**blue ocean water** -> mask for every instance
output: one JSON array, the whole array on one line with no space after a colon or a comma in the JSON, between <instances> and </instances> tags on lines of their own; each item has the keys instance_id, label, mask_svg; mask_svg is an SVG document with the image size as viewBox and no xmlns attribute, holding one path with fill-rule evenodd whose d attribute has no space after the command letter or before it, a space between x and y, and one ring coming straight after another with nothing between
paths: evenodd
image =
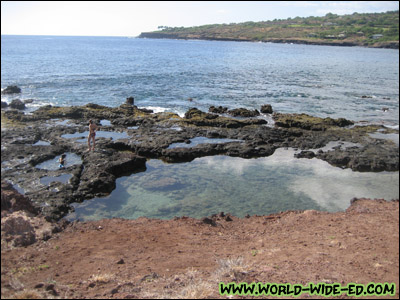
<instances>
[{"instance_id":1,"label":"blue ocean water","mask_svg":"<svg viewBox=\"0 0 400 300\"><path fill-rule=\"evenodd\" d=\"M13 84L22 88L22 95L2 96L2 101L10 102L13 98L34 99L34 103L28 104L28 110L33 110L39 106L49 104L63 106L93 103L115 107L123 103L127 97L134 96L136 105L160 111L173 111L182 115L192 106L206 111L213 105L221 105L230 108L244 107L257 110L264 104L271 104L275 112L306 113L316 116L337 118L342 117L356 121L364 121L399 128L399 50L366 48L239 42L144 39L121 37L71 37L49 36L7 36L1 35L1 89Z\"/></svg>"}]
</instances>

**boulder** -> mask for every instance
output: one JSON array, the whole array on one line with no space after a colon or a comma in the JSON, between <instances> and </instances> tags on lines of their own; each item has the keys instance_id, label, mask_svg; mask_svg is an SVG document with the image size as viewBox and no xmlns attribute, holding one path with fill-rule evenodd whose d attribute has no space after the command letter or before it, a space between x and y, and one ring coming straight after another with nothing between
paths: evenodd
<instances>
[{"instance_id":1,"label":"boulder","mask_svg":"<svg viewBox=\"0 0 400 300\"><path fill-rule=\"evenodd\" d=\"M143 112L147 114L151 114L154 113L154 110L143 108L138 108L138 112L139 111Z\"/></svg>"},{"instance_id":2,"label":"boulder","mask_svg":"<svg viewBox=\"0 0 400 300\"><path fill-rule=\"evenodd\" d=\"M2 248L4 243L13 247L22 247L30 245L39 240L48 240L54 234L61 231L66 226L68 222L62 222L57 223L47 222L43 216L37 216L33 217L24 211L18 211L1 218L1 230Z\"/></svg>"},{"instance_id":3,"label":"boulder","mask_svg":"<svg viewBox=\"0 0 400 300\"><path fill-rule=\"evenodd\" d=\"M9 106L8 105L7 102L1 101L1 108L5 108Z\"/></svg>"},{"instance_id":4,"label":"boulder","mask_svg":"<svg viewBox=\"0 0 400 300\"><path fill-rule=\"evenodd\" d=\"M17 212L7 216L1 218L1 226L2 240L4 236L6 242L11 242L11 245L15 247L22 246L27 246L36 242L36 238L34 228L31 223L29 218L25 212Z\"/></svg>"},{"instance_id":5,"label":"boulder","mask_svg":"<svg viewBox=\"0 0 400 300\"><path fill-rule=\"evenodd\" d=\"M343 118L336 119L328 118L330 117L325 118L315 117L305 114L288 114L274 113L273 117L276 126L280 127L289 128L299 128L307 130L318 131L324 131L330 127L343 127L355 124L353 122Z\"/></svg>"},{"instance_id":6,"label":"boulder","mask_svg":"<svg viewBox=\"0 0 400 300\"><path fill-rule=\"evenodd\" d=\"M243 108L239 108L237 109L229 110L228 113L229 114L235 117L244 117L246 118L251 117L255 117L260 115L259 111L257 110L250 110Z\"/></svg>"},{"instance_id":7,"label":"boulder","mask_svg":"<svg viewBox=\"0 0 400 300\"><path fill-rule=\"evenodd\" d=\"M192 108L190 109L186 112L184 116L186 120L187 119L190 119L196 117L203 117L207 114L205 113L200 110L196 108Z\"/></svg>"},{"instance_id":8,"label":"boulder","mask_svg":"<svg viewBox=\"0 0 400 300\"><path fill-rule=\"evenodd\" d=\"M12 94L21 93L21 89L17 86L8 86L0 93L3 94Z\"/></svg>"},{"instance_id":9,"label":"boulder","mask_svg":"<svg viewBox=\"0 0 400 300\"><path fill-rule=\"evenodd\" d=\"M187 119L192 119L194 118L212 120L218 118L218 116L216 115L211 114L203 112L200 110L196 108L191 108L185 113L184 118Z\"/></svg>"},{"instance_id":10,"label":"boulder","mask_svg":"<svg viewBox=\"0 0 400 300\"><path fill-rule=\"evenodd\" d=\"M272 106L269 104L265 104L267 105L263 105L261 108L261 113L266 113L270 114L273 113Z\"/></svg>"},{"instance_id":11,"label":"boulder","mask_svg":"<svg viewBox=\"0 0 400 300\"><path fill-rule=\"evenodd\" d=\"M19 99L16 99L12 100L12 101L9 106L12 108L16 109L20 109L21 110L25 109L25 103L23 102Z\"/></svg>"},{"instance_id":12,"label":"boulder","mask_svg":"<svg viewBox=\"0 0 400 300\"><path fill-rule=\"evenodd\" d=\"M66 224L65 222L55 223L48 223L43 215L38 214L38 210L34 207L29 199L15 190L10 183L3 181L1 183L1 231L2 249L4 245L14 247L27 246L34 243L38 240L47 240L55 233L61 231Z\"/></svg>"},{"instance_id":13,"label":"boulder","mask_svg":"<svg viewBox=\"0 0 400 300\"><path fill-rule=\"evenodd\" d=\"M211 218L207 217L205 217L201 219L201 223L207 224L213 226L217 226L217 224L215 220Z\"/></svg>"},{"instance_id":14,"label":"boulder","mask_svg":"<svg viewBox=\"0 0 400 300\"><path fill-rule=\"evenodd\" d=\"M295 157L298 158L304 158L311 159L315 157L316 156L314 152L312 151L302 151L299 153L295 154Z\"/></svg>"},{"instance_id":15,"label":"boulder","mask_svg":"<svg viewBox=\"0 0 400 300\"><path fill-rule=\"evenodd\" d=\"M229 108L220 106L218 107L212 106L210 107L209 108L209 112L212 113L223 114L227 112Z\"/></svg>"},{"instance_id":16,"label":"boulder","mask_svg":"<svg viewBox=\"0 0 400 300\"><path fill-rule=\"evenodd\" d=\"M3 180L1 183L1 211L5 211L12 212L23 210L35 215L39 212L37 210L33 205L29 198L21 194L16 191L11 184Z\"/></svg>"},{"instance_id":17,"label":"boulder","mask_svg":"<svg viewBox=\"0 0 400 300\"><path fill-rule=\"evenodd\" d=\"M130 97L126 98L126 104L133 105L134 105L134 97Z\"/></svg>"},{"instance_id":18,"label":"boulder","mask_svg":"<svg viewBox=\"0 0 400 300\"><path fill-rule=\"evenodd\" d=\"M93 103L89 103L85 105L85 107L93 109L107 109L107 107L97 104Z\"/></svg>"}]
</instances>

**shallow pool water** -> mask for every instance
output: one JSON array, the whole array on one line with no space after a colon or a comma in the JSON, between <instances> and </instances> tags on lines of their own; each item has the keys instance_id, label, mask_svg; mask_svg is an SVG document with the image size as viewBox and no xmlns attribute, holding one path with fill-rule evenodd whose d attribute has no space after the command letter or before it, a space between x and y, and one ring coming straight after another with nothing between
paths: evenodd
<instances>
[{"instance_id":1,"label":"shallow pool water","mask_svg":"<svg viewBox=\"0 0 400 300\"><path fill-rule=\"evenodd\" d=\"M51 159L43 162L35 166L36 168L50 170L58 170L59 168L59 159L61 155ZM66 162L65 166L66 168L72 165L82 164L82 160L81 157L73 153L67 152L66 155Z\"/></svg>"},{"instance_id":2,"label":"shallow pool water","mask_svg":"<svg viewBox=\"0 0 400 300\"><path fill-rule=\"evenodd\" d=\"M48 185L52 182L60 182L64 184L66 184L71 177L72 179L72 175L70 174L61 174L63 175L55 176L47 176L40 178L40 183L44 185Z\"/></svg>"},{"instance_id":3,"label":"shallow pool water","mask_svg":"<svg viewBox=\"0 0 400 300\"><path fill-rule=\"evenodd\" d=\"M69 127L76 126L79 125L73 121L74 120L66 119L62 120L58 119L50 119L52 120L48 120L46 123L47 126L65 126Z\"/></svg>"},{"instance_id":4,"label":"shallow pool water","mask_svg":"<svg viewBox=\"0 0 400 300\"><path fill-rule=\"evenodd\" d=\"M17 191L19 193L23 195L25 194L25 190L22 188L17 184L13 184L13 189L14 187Z\"/></svg>"},{"instance_id":5,"label":"shallow pool water","mask_svg":"<svg viewBox=\"0 0 400 300\"><path fill-rule=\"evenodd\" d=\"M168 149L176 148L180 147L185 148L191 148L201 144L209 143L212 144L218 143L217 144L221 143L236 142L243 142L242 140L238 140L225 138L212 138L200 137L196 137L192 139L190 139L190 143L174 143L169 146Z\"/></svg>"},{"instance_id":6,"label":"shallow pool water","mask_svg":"<svg viewBox=\"0 0 400 300\"><path fill-rule=\"evenodd\" d=\"M286 210L311 209L330 211L343 211L350 205L350 200L355 197L384 198L388 200L399 197L399 172L363 173L334 167L321 160L315 159L294 159L294 150L278 149L272 156L258 159L246 159L224 156L216 156L199 158L189 163L167 164L159 160L148 160L146 171L117 179L116 188L108 197L89 200L79 204L74 204L75 211L66 217L70 220L95 220L116 217L134 219L143 216L154 218L170 219L176 216L187 216L199 218L217 213L222 211L240 217L257 214L264 215Z\"/></svg>"},{"instance_id":7,"label":"shallow pool water","mask_svg":"<svg viewBox=\"0 0 400 300\"><path fill-rule=\"evenodd\" d=\"M50 142L39 140L39 141L33 144L33 146L50 146L51 144Z\"/></svg>"},{"instance_id":8,"label":"shallow pool water","mask_svg":"<svg viewBox=\"0 0 400 300\"><path fill-rule=\"evenodd\" d=\"M386 134L385 134L378 132L374 133L370 133L369 136L370 136L377 139L384 139L393 141L395 144L399 146L399 134L394 133Z\"/></svg>"},{"instance_id":9,"label":"shallow pool water","mask_svg":"<svg viewBox=\"0 0 400 300\"><path fill-rule=\"evenodd\" d=\"M102 131L96 131L96 138L110 138L113 140L121 139L125 138L129 138L129 136L126 132ZM78 143L79 142L87 142L87 138L90 131L86 131L81 133L67 134L61 135L62 138L68 138L66 139L77 138Z\"/></svg>"}]
</instances>

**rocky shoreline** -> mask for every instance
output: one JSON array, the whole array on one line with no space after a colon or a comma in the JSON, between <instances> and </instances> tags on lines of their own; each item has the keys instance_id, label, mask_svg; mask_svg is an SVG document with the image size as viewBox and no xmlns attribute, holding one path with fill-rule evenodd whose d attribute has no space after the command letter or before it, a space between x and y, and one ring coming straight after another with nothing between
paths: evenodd
<instances>
[{"instance_id":1,"label":"rocky shoreline","mask_svg":"<svg viewBox=\"0 0 400 300\"><path fill-rule=\"evenodd\" d=\"M309 282L339 283L344 286L349 283L387 282L397 284L393 298L398 298L399 236L399 201L352 199L346 212L329 213L311 210L282 212L266 216L249 216L241 219L223 212L199 220L182 216L169 220L141 218L132 220L114 218L91 222L69 222L62 219L70 210L72 203L109 194L114 188L117 177L146 170L146 159L155 158L170 162L185 162L204 156L221 154L246 158L269 156L278 148L294 147L300 150L296 156L322 159L334 165L359 171L398 171L398 145L390 140L373 138L369 133L399 133L382 126L358 126L345 119L318 118L303 114L276 114L268 104L259 110L232 110L222 107L211 107L207 113L193 107L183 117L170 113L155 113L126 103L115 109L94 104L71 107L43 107L29 115L18 109L2 108L2 172L1 201L2 298L86 298L90 299L119 298L227 298L218 293L218 282L287 282L305 285ZM100 126L96 140L96 151L87 152L86 138L89 118ZM196 137L230 139L228 143L205 143L189 148L169 146L175 143L189 143ZM52 168L62 153L77 157L64 169ZM43 177L56 178L69 175L67 183L54 181L49 184L42 184ZM339 145L328 151L311 151L326 145L335 140ZM49 160L50 168L38 168ZM23 196L14 188L24 190ZM346 142L351 147L341 147Z\"/></svg>"},{"instance_id":2,"label":"rocky shoreline","mask_svg":"<svg viewBox=\"0 0 400 300\"><path fill-rule=\"evenodd\" d=\"M269 39L263 39L262 42L265 43L299 44L310 45L331 46L360 47L378 48L395 49L399 49L399 42L397 41L382 42L371 45L366 44L355 40L353 41L343 41L339 39L333 40L328 40L312 38L271 38ZM178 33L150 32L143 32L137 38L166 39L196 40L223 41L246 42L261 42L250 38L235 38L210 36L206 35L201 35Z\"/></svg>"},{"instance_id":3,"label":"rocky shoreline","mask_svg":"<svg viewBox=\"0 0 400 300\"><path fill-rule=\"evenodd\" d=\"M72 203L107 195L115 188L115 182L118 177L146 170L146 159L161 159L167 162L188 162L196 158L213 155L225 155L246 158L266 157L273 154L276 149L291 147L301 150L297 157L322 159L333 165L362 172L399 171L399 158L398 145L389 140L372 138L369 134L378 131L383 134L399 131L375 125L359 126L345 119L318 118L303 114L284 114L272 112L272 107L266 106L259 111L245 109L233 110L211 107L207 113L194 108L186 112L184 118L172 113L156 113L141 109L129 103L114 108L91 104L83 106L61 107L45 106L29 114L17 109L2 109L2 178L21 188L48 220L59 220L70 211ZM107 137L96 137L96 151L87 152L86 138L64 138L67 134L86 136L88 119L93 119L100 127L99 133L109 133ZM81 161L62 169L53 169L37 168L39 164L56 158L65 152L78 156ZM188 143L195 137L229 139L227 143L204 143L190 148L178 147L174 148L168 147L175 143ZM46 186L39 181L44 177L56 177L70 173L71 177L66 184L55 181ZM330 141L336 141L340 144L330 151L309 151L326 146ZM344 142L352 143L353 147L339 147ZM101 120L108 120L108 125L101 125Z\"/></svg>"}]
</instances>

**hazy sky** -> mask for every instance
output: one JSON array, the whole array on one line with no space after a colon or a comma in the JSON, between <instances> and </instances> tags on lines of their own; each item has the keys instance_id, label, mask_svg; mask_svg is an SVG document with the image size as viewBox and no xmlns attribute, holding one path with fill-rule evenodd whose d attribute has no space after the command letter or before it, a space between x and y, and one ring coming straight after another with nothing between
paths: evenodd
<instances>
[{"instance_id":1,"label":"hazy sky","mask_svg":"<svg viewBox=\"0 0 400 300\"><path fill-rule=\"evenodd\" d=\"M329 12L341 15L345 14L375 12L385 12L399 9L399 1L253 1L175 1L78 1L1 1L1 34L34 35L71 35L94 36L138 36L141 32L157 30L157 26L185 27L209 24L236 23L250 21L264 21L276 19L285 19L291 17L323 16Z\"/></svg>"}]
</instances>

